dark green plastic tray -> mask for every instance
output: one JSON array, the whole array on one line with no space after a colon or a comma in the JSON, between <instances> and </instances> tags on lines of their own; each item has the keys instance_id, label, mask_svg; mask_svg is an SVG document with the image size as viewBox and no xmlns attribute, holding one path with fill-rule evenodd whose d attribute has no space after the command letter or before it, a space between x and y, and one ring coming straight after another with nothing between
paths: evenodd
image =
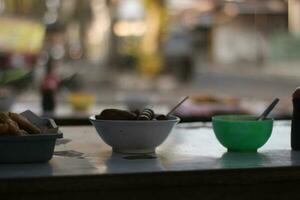
<instances>
[{"instance_id":1,"label":"dark green plastic tray","mask_svg":"<svg viewBox=\"0 0 300 200\"><path fill-rule=\"evenodd\" d=\"M46 133L38 135L16 136L0 136L0 163L31 163L48 162L53 156L56 139L64 137L62 133L55 133L45 134Z\"/></svg>"},{"instance_id":2,"label":"dark green plastic tray","mask_svg":"<svg viewBox=\"0 0 300 200\"><path fill-rule=\"evenodd\" d=\"M37 135L31 134L23 136L0 136L0 163L33 163L48 162L53 156L55 145L56 140L59 138L63 138L63 134L59 130L54 120L47 118L41 118L36 115L28 110L20 114L29 119L38 126L43 127L47 126L49 129L46 133L38 134Z\"/></svg>"}]
</instances>

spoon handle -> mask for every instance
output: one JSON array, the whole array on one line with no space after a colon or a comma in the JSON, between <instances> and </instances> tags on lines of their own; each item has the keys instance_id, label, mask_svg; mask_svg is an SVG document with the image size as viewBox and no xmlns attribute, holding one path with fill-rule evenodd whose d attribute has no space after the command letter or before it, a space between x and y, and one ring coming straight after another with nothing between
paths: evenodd
<instances>
[{"instance_id":1,"label":"spoon handle","mask_svg":"<svg viewBox=\"0 0 300 200\"><path fill-rule=\"evenodd\" d=\"M277 98L267 107L267 108L261 115L258 119L258 120L262 120L265 119L274 108L280 100Z\"/></svg>"},{"instance_id":2,"label":"spoon handle","mask_svg":"<svg viewBox=\"0 0 300 200\"><path fill-rule=\"evenodd\" d=\"M177 108L189 98L189 96L187 96L182 100L175 106L173 108L167 115L168 116L172 114Z\"/></svg>"}]
</instances>

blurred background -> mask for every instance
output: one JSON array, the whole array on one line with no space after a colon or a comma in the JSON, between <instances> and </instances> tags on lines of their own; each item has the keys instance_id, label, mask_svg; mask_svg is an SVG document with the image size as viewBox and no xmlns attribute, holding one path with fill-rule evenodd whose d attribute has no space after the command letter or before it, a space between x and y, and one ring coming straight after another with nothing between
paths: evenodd
<instances>
[{"instance_id":1,"label":"blurred background","mask_svg":"<svg viewBox=\"0 0 300 200\"><path fill-rule=\"evenodd\" d=\"M29 109L40 114L54 117L61 124L77 124L88 123L86 117L92 114L97 114L107 107L138 109L148 106L164 114L184 96L190 96L189 100L177 110L176 114L182 117L183 121L208 121L214 114L233 113L242 113L259 114L273 98L279 97L282 101L273 113L273 117L280 119L290 119L292 109L291 96L296 87L300 85L300 0L117 0L0 0L0 110L8 110L19 112Z\"/></svg>"}]
</instances>

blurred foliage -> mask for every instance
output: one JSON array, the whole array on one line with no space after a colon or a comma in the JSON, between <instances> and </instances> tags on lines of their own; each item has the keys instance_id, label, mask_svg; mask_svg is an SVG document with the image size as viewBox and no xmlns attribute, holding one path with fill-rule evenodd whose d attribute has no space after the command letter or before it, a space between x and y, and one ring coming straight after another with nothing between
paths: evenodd
<instances>
[{"instance_id":1,"label":"blurred foliage","mask_svg":"<svg viewBox=\"0 0 300 200\"><path fill-rule=\"evenodd\" d=\"M29 74L29 71L26 69L18 68L20 69L10 69L3 71L0 72L0 86L3 85L13 84L14 83L24 78L25 77Z\"/></svg>"},{"instance_id":2,"label":"blurred foliage","mask_svg":"<svg viewBox=\"0 0 300 200\"><path fill-rule=\"evenodd\" d=\"M274 35L271 39L270 44L271 44L270 51L270 57L271 61L299 61L300 57L300 36L295 36L289 33L285 32L281 32Z\"/></svg>"}]
</instances>

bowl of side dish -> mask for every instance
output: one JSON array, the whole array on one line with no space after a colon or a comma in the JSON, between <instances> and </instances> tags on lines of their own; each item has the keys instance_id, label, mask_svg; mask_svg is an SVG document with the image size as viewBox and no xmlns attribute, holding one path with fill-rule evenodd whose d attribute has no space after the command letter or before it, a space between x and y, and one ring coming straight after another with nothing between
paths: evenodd
<instances>
[{"instance_id":1,"label":"bowl of side dish","mask_svg":"<svg viewBox=\"0 0 300 200\"><path fill-rule=\"evenodd\" d=\"M106 118L100 115L92 116L90 118L91 123L93 124L98 134L102 139L105 143L112 147L113 152L134 154L139 153L154 153L156 148L164 142L172 131L175 126L180 120L177 116L170 116L156 115L153 113L153 119L141 119L141 117L138 120L138 116L143 116L126 111L119 112L115 109L110 109L117 112ZM104 113L105 111L101 112Z\"/></svg>"}]
</instances>

